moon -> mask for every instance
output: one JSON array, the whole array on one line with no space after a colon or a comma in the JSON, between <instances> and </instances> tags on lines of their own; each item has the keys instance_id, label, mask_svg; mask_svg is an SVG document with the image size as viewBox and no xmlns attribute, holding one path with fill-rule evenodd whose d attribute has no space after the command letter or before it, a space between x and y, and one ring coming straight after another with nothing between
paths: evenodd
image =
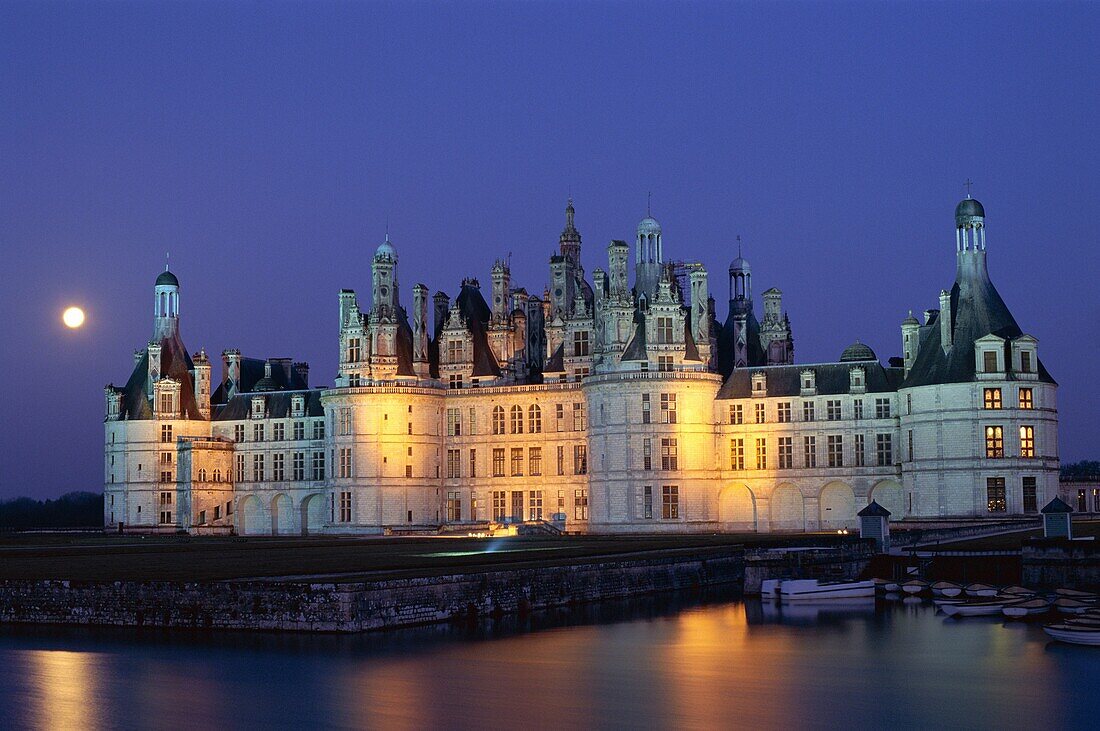
<instances>
[{"instance_id":1,"label":"moon","mask_svg":"<svg viewBox=\"0 0 1100 731\"><path fill-rule=\"evenodd\" d=\"M78 307L73 306L66 309L62 316L63 323L70 329L75 329L79 328L83 325L85 318L85 313Z\"/></svg>"}]
</instances>

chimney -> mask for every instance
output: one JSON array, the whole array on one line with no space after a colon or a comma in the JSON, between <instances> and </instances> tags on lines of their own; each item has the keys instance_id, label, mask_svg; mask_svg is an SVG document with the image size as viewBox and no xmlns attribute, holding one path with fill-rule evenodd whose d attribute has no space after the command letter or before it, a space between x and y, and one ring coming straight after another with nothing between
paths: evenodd
<instances>
[{"instance_id":1,"label":"chimney","mask_svg":"<svg viewBox=\"0 0 1100 731\"><path fill-rule=\"evenodd\" d=\"M952 315L950 294L945 290L941 290L940 297L940 324L941 344L945 352L949 350L953 346Z\"/></svg>"},{"instance_id":2,"label":"chimney","mask_svg":"<svg viewBox=\"0 0 1100 731\"><path fill-rule=\"evenodd\" d=\"M148 346L148 352L149 356L148 363L148 377L150 382L154 383L161 378L161 353L162 349L160 343L150 342Z\"/></svg>"},{"instance_id":3,"label":"chimney","mask_svg":"<svg viewBox=\"0 0 1100 731\"><path fill-rule=\"evenodd\" d=\"M309 366L308 362L295 362L293 365L293 371L297 376L301 383L302 388L309 388Z\"/></svg>"},{"instance_id":4,"label":"chimney","mask_svg":"<svg viewBox=\"0 0 1100 731\"><path fill-rule=\"evenodd\" d=\"M233 397L240 390L241 368L241 355L239 349L228 349L223 352L223 373L224 379L227 384L227 397Z\"/></svg>"},{"instance_id":5,"label":"chimney","mask_svg":"<svg viewBox=\"0 0 1100 731\"><path fill-rule=\"evenodd\" d=\"M424 378L429 377L428 356L428 332L427 307L428 289L426 285L419 283L413 287L414 307L412 329L413 327L413 351L414 371L417 376Z\"/></svg>"},{"instance_id":6,"label":"chimney","mask_svg":"<svg viewBox=\"0 0 1100 731\"><path fill-rule=\"evenodd\" d=\"M193 356L194 370L194 381L195 395L200 413L204 419L209 419L210 415L211 387L211 368L205 349L201 350Z\"/></svg>"},{"instance_id":7,"label":"chimney","mask_svg":"<svg viewBox=\"0 0 1100 731\"><path fill-rule=\"evenodd\" d=\"M449 297L443 291L438 291L433 295L434 315L434 330L437 336L442 331L446 324L449 314Z\"/></svg>"}]
</instances>

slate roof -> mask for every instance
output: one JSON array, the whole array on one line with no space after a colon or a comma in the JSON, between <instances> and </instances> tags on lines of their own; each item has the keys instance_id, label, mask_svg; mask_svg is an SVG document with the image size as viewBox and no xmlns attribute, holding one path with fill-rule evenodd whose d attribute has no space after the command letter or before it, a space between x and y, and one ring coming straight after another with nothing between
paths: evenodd
<instances>
[{"instance_id":1,"label":"slate roof","mask_svg":"<svg viewBox=\"0 0 1100 731\"><path fill-rule=\"evenodd\" d=\"M866 393L886 393L896 391L901 384L903 368L885 367L877 362L868 361L860 363L797 364L739 368L734 370L720 388L717 399L749 398L752 394L751 377L753 373L762 372L766 374L766 393L768 397L783 396L799 396L801 392L801 373L805 370L815 371L816 395L841 395L850 393L850 369L857 364L865 369Z\"/></svg>"},{"instance_id":2,"label":"slate roof","mask_svg":"<svg viewBox=\"0 0 1100 731\"><path fill-rule=\"evenodd\" d=\"M734 370L735 349L734 330L736 317L731 306L729 315L719 331L717 338L717 365L719 373L724 376L729 376ZM751 366L766 363L766 355L760 342L760 326L751 308L747 314L747 325L746 342L748 362Z\"/></svg>"},{"instance_id":3,"label":"slate roof","mask_svg":"<svg viewBox=\"0 0 1100 731\"><path fill-rule=\"evenodd\" d=\"M470 334L473 348L473 376L500 376L501 372L497 360L488 343L488 323L492 313L484 299L479 288L470 284L464 284L456 301L461 316Z\"/></svg>"},{"instance_id":4,"label":"slate roof","mask_svg":"<svg viewBox=\"0 0 1100 731\"><path fill-rule=\"evenodd\" d=\"M648 361L648 356L646 338L645 315L639 310L635 310L633 321L635 325L635 332L631 340L627 343L621 356L619 361Z\"/></svg>"},{"instance_id":5,"label":"slate roof","mask_svg":"<svg viewBox=\"0 0 1100 731\"><path fill-rule=\"evenodd\" d=\"M195 396L192 372L194 366L191 358L183 344L177 329L174 333L165 337L160 341L161 351L161 377L169 377L181 383L180 398L181 418L190 419L202 419ZM152 402L153 384L149 377L149 355L147 346L142 356L136 364L126 384L120 390L122 395L119 420L145 420L153 418Z\"/></svg>"},{"instance_id":6,"label":"slate roof","mask_svg":"<svg viewBox=\"0 0 1100 731\"><path fill-rule=\"evenodd\" d=\"M265 376L265 367L268 361L264 359L242 357L240 361L240 382L237 388L237 392L254 392L259 384L263 390L274 391L307 389L308 385L294 368L290 359L286 358L271 359L271 383L260 384ZM228 398L229 381L224 379L211 396L212 404L225 404Z\"/></svg>"},{"instance_id":7,"label":"slate roof","mask_svg":"<svg viewBox=\"0 0 1100 731\"><path fill-rule=\"evenodd\" d=\"M856 516L863 517L871 517L875 516L884 517L889 517L892 513L872 499L872 502L858 512Z\"/></svg>"},{"instance_id":8,"label":"slate roof","mask_svg":"<svg viewBox=\"0 0 1100 731\"><path fill-rule=\"evenodd\" d=\"M697 361L701 362L701 358L691 330L691 320L690 311L688 311L684 319L685 331L684 335L685 339L685 351L684 360Z\"/></svg>"},{"instance_id":9,"label":"slate roof","mask_svg":"<svg viewBox=\"0 0 1100 731\"><path fill-rule=\"evenodd\" d=\"M564 343L558 346L545 364L542 371L544 373L562 373L565 371L564 364Z\"/></svg>"},{"instance_id":10,"label":"slate roof","mask_svg":"<svg viewBox=\"0 0 1100 731\"><path fill-rule=\"evenodd\" d=\"M240 393L232 397L227 403L215 406L211 416L214 421L229 421L251 419L252 405L252 397L262 395L265 401L265 418L285 418L291 416L292 397L297 394L305 396L305 417L324 417L324 412L321 402L321 389L277 391L259 394L255 393Z\"/></svg>"},{"instance_id":11,"label":"slate roof","mask_svg":"<svg viewBox=\"0 0 1100 731\"><path fill-rule=\"evenodd\" d=\"M1044 514L1059 513L1072 513L1073 511L1072 507L1058 497L1054 497L1047 505L1042 508L1040 512Z\"/></svg>"}]
</instances>

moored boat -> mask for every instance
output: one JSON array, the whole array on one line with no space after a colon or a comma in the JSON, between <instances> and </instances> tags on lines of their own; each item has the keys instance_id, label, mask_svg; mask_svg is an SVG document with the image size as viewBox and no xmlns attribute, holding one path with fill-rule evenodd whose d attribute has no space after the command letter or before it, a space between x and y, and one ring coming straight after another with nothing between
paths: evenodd
<instances>
[{"instance_id":1,"label":"moored boat","mask_svg":"<svg viewBox=\"0 0 1100 731\"><path fill-rule=\"evenodd\" d=\"M1034 597L1037 593L1036 591L1020 586L1011 586L1001 590L1000 594L1007 595L1011 595L1025 597Z\"/></svg>"},{"instance_id":2,"label":"moored boat","mask_svg":"<svg viewBox=\"0 0 1100 731\"><path fill-rule=\"evenodd\" d=\"M1005 616L1012 618L1020 618L1030 615L1043 614L1050 610L1052 603L1046 599L1034 598L1007 604L1003 607L1002 612Z\"/></svg>"},{"instance_id":3,"label":"moored boat","mask_svg":"<svg viewBox=\"0 0 1100 731\"><path fill-rule=\"evenodd\" d=\"M931 590L934 596L957 596L959 592L948 594L947 592L952 589L959 589L961 592L961 587L957 584L947 581L937 581L930 586Z\"/></svg>"},{"instance_id":4,"label":"moored boat","mask_svg":"<svg viewBox=\"0 0 1100 731\"><path fill-rule=\"evenodd\" d=\"M895 593L900 591L900 585L896 582L889 582L884 586L884 590L888 593Z\"/></svg>"},{"instance_id":5,"label":"moored boat","mask_svg":"<svg viewBox=\"0 0 1100 731\"><path fill-rule=\"evenodd\" d=\"M963 602L955 604L946 604L941 607L948 616L968 617L975 616L984 616L999 615L1006 604L1005 600L993 600L995 601Z\"/></svg>"},{"instance_id":6,"label":"moored boat","mask_svg":"<svg viewBox=\"0 0 1100 731\"><path fill-rule=\"evenodd\" d=\"M1096 600L1099 596L1095 593L1065 588L1060 588L1055 590L1055 594L1062 597L1085 600L1086 599Z\"/></svg>"},{"instance_id":7,"label":"moored boat","mask_svg":"<svg viewBox=\"0 0 1100 731\"><path fill-rule=\"evenodd\" d=\"M1055 600L1054 606L1058 611L1067 614L1082 614L1094 606L1092 603L1081 601L1077 599L1065 597L1061 597Z\"/></svg>"},{"instance_id":8,"label":"moored boat","mask_svg":"<svg viewBox=\"0 0 1100 731\"><path fill-rule=\"evenodd\" d=\"M974 597L994 597L998 592L997 588L990 585L979 583L973 583L965 586L965 592L967 596Z\"/></svg>"},{"instance_id":9,"label":"moored boat","mask_svg":"<svg viewBox=\"0 0 1100 731\"><path fill-rule=\"evenodd\" d=\"M925 581L917 579L913 579L902 584L901 589L908 594L919 594L927 590L929 583Z\"/></svg>"},{"instance_id":10,"label":"moored boat","mask_svg":"<svg viewBox=\"0 0 1100 731\"><path fill-rule=\"evenodd\" d=\"M1100 627L1095 628L1079 626L1065 623L1044 626L1044 632L1054 639L1066 643L1096 646L1100 644Z\"/></svg>"},{"instance_id":11,"label":"moored boat","mask_svg":"<svg viewBox=\"0 0 1100 731\"><path fill-rule=\"evenodd\" d=\"M859 581L820 582L815 579L794 579L779 582L778 597L781 602L817 601L839 599L849 599L863 597L873 597L875 592L875 585L871 580Z\"/></svg>"}]
</instances>

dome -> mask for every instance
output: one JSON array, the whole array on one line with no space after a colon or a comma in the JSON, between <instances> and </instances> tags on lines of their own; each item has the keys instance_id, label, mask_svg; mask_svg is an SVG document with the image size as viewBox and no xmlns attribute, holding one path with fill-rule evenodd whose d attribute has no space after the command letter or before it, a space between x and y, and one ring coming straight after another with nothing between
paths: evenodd
<instances>
[{"instance_id":1,"label":"dome","mask_svg":"<svg viewBox=\"0 0 1100 731\"><path fill-rule=\"evenodd\" d=\"M985 217L985 213L983 205L976 199L967 197L957 205L955 213L956 218Z\"/></svg>"},{"instance_id":2,"label":"dome","mask_svg":"<svg viewBox=\"0 0 1100 731\"><path fill-rule=\"evenodd\" d=\"M165 271L160 273L155 282L155 286L172 286L179 287L179 283L177 277L172 273L166 269Z\"/></svg>"},{"instance_id":3,"label":"dome","mask_svg":"<svg viewBox=\"0 0 1100 731\"><path fill-rule=\"evenodd\" d=\"M730 272L740 271L746 273L751 273L751 268L748 261L739 255L739 256L730 263Z\"/></svg>"},{"instance_id":4,"label":"dome","mask_svg":"<svg viewBox=\"0 0 1100 731\"><path fill-rule=\"evenodd\" d=\"M653 218L648 216L640 221L637 227L637 233L640 235L661 234L661 225Z\"/></svg>"},{"instance_id":5,"label":"dome","mask_svg":"<svg viewBox=\"0 0 1100 731\"><path fill-rule=\"evenodd\" d=\"M375 258L385 258L396 259L396 251L391 243L387 234L385 241L377 247L375 254Z\"/></svg>"},{"instance_id":6,"label":"dome","mask_svg":"<svg viewBox=\"0 0 1100 731\"><path fill-rule=\"evenodd\" d=\"M874 360L877 361L877 357L873 350L866 345L857 341L846 348L841 355L840 362L850 362Z\"/></svg>"}]
</instances>

